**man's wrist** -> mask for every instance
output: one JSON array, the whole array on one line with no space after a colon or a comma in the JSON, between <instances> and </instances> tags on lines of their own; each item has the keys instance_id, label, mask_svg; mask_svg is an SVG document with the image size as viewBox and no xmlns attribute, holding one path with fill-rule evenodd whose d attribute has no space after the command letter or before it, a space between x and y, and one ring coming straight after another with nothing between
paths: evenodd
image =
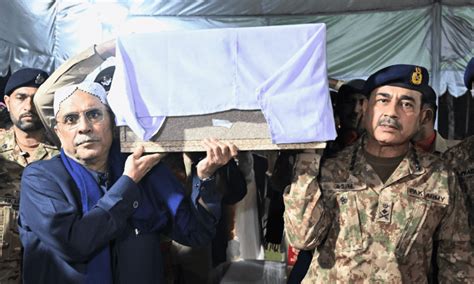
<instances>
[{"instance_id":1,"label":"man's wrist","mask_svg":"<svg viewBox=\"0 0 474 284\"><path fill-rule=\"evenodd\" d=\"M199 179L199 180L204 181L210 180L214 178L215 174L215 172L205 171L201 171L197 170L196 174Z\"/></svg>"},{"instance_id":2,"label":"man's wrist","mask_svg":"<svg viewBox=\"0 0 474 284\"><path fill-rule=\"evenodd\" d=\"M215 175L216 169L212 169L212 167L206 167L201 164L198 164L196 167L196 173L199 179L203 181L208 179L213 176Z\"/></svg>"},{"instance_id":3,"label":"man's wrist","mask_svg":"<svg viewBox=\"0 0 474 284\"><path fill-rule=\"evenodd\" d=\"M215 179L215 174L213 174L207 177L202 178L198 176L199 179L203 182L211 181L211 180Z\"/></svg>"}]
</instances>

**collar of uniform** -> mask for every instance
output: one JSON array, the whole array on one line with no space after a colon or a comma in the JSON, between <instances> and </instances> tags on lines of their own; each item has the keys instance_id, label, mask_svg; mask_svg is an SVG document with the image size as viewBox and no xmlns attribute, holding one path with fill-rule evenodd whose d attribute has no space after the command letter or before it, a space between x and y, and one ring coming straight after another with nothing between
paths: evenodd
<instances>
[{"instance_id":1,"label":"collar of uniform","mask_svg":"<svg viewBox=\"0 0 474 284\"><path fill-rule=\"evenodd\" d=\"M10 128L3 133L2 142L1 146L0 147L0 152L2 152L9 151L14 149L16 144L14 132L12 128Z\"/></svg>"},{"instance_id":2,"label":"collar of uniform","mask_svg":"<svg viewBox=\"0 0 474 284\"><path fill-rule=\"evenodd\" d=\"M444 153L448 148L447 142L446 141L439 133L435 131L436 135L435 141L434 144L434 152L437 153Z\"/></svg>"},{"instance_id":3,"label":"collar of uniform","mask_svg":"<svg viewBox=\"0 0 474 284\"><path fill-rule=\"evenodd\" d=\"M2 140L3 144L0 145L0 153L14 150L17 144L15 138L14 130L11 127L10 129L5 131L3 134L3 138L0 138ZM56 147L48 145L42 142L40 142L38 146L35 150L33 155L36 157L35 160L40 160L42 159L51 152L56 151L57 151Z\"/></svg>"},{"instance_id":4,"label":"collar of uniform","mask_svg":"<svg viewBox=\"0 0 474 284\"><path fill-rule=\"evenodd\" d=\"M354 144L347 147L351 153L349 158L349 170L352 175L359 176L363 169L364 169L367 162L363 154L364 148L366 143L365 134L358 138Z\"/></svg>"},{"instance_id":5,"label":"collar of uniform","mask_svg":"<svg viewBox=\"0 0 474 284\"><path fill-rule=\"evenodd\" d=\"M425 172L425 168L422 167L415 148L413 144L410 144L408 151L403 159L388 179L385 183L383 187L389 186L395 183L408 176L417 176L422 174Z\"/></svg>"},{"instance_id":6,"label":"collar of uniform","mask_svg":"<svg viewBox=\"0 0 474 284\"><path fill-rule=\"evenodd\" d=\"M352 145L346 147L343 151L348 151L340 154L341 156L346 158L348 162L347 167L349 170L349 175L347 179L348 181L352 181L353 184L358 183L363 184L367 187L368 185L373 188L374 191L379 192L383 186L382 182L373 169L368 163L364 155L364 149L366 142L365 135L363 135Z\"/></svg>"},{"instance_id":7,"label":"collar of uniform","mask_svg":"<svg viewBox=\"0 0 474 284\"><path fill-rule=\"evenodd\" d=\"M421 165L415 147L410 143L409 149L407 154L396 169L392 176L387 180L386 185L408 175L419 175L423 174L426 170ZM352 174L356 176L360 174L366 167L364 166L367 162L365 158L363 153L366 142L365 135L363 135L355 144L348 147L353 147L351 152L352 152L350 163L350 170Z\"/></svg>"},{"instance_id":8,"label":"collar of uniform","mask_svg":"<svg viewBox=\"0 0 474 284\"><path fill-rule=\"evenodd\" d=\"M402 165L407 166L407 170L411 174L417 174L417 175L425 173L425 169L421 166L417 151L414 145L410 142L408 151L405 157L402 161L397 169L397 171L400 167L400 165ZM366 139L359 139L360 143L362 143L358 155L363 157L363 153L362 151L364 146L365 148L366 140L365 142Z\"/></svg>"},{"instance_id":9,"label":"collar of uniform","mask_svg":"<svg viewBox=\"0 0 474 284\"><path fill-rule=\"evenodd\" d=\"M420 160L418 156L418 153L415 147L412 143L410 143L408 152L404 159L402 161L398 168L403 167L405 167L405 172L412 175L420 175L424 173L425 173L426 169L421 165Z\"/></svg>"},{"instance_id":10,"label":"collar of uniform","mask_svg":"<svg viewBox=\"0 0 474 284\"><path fill-rule=\"evenodd\" d=\"M40 143L37 148L36 148L34 152L35 160L42 160L47 154L48 156L48 151L46 145L44 143Z\"/></svg>"}]
</instances>

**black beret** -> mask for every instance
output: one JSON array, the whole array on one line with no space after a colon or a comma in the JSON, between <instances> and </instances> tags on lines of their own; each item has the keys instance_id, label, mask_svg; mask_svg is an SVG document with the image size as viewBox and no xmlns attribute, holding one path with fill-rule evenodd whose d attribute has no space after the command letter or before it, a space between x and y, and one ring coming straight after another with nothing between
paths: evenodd
<instances>
[{"instance_id":1,"label":"black beret","mask_svg":"<svg viewBox=\"0 0 474 284\"><path fill-rule=\"evenodd\" d=\"M49 76L45 71L39 69L31 68L25 68L17 71L10 76L6 84L4 92L7 97L17 89L21 87L34 87L38 88Z\"/></svg>"},{"instance_id":2,"label":"black beret","mask_svg":"<svg viewBox=\"0 0 474 284\"><path fill-rule=\"evenodd\" d=\"M98 75L96 77L94 81L95 82L101 84L107 92L110 90L111 85L115 69L115 66L110 66L100 71Z\"/></svg>"},{"instance_id":3,"label":"black beret","mask_svg":"<svg viewBox=\"0 0 474 284\"><path fill-rule=\"evenodd\" d=\"M344 96L353 94L357 93L365 95L364 90L365 80L361 79L354 79L344 84L339 88L338 93L339 96Z\"/></svg>"},{"instance_id":4,"label":"black beret","mask_svg":"<svg viewBox=\"0 0 474 284\"><path fill-rule=\"evenodd\" d=\"M376 88L386 85L397 86L417 91L422 93L423 102L434 104L436 105L436 95L433 89L428 85L429 79L429 75L427 69L420 66L404 64L399 64L386 67L369 76L364 86L364 93L369 97L371 92Z\"/></svg>"},{"instance_id":5,"label":"black beret","mask_svg":"<svg viewBox=\"0 0 474 284\"><path fill-rule=\"evenodd\" d=\"M466 68L464 76L464 82L466 87L470 90L472 89L472 84L474 81L474 56L469 62Z\"/></svg>"}]
</instances>

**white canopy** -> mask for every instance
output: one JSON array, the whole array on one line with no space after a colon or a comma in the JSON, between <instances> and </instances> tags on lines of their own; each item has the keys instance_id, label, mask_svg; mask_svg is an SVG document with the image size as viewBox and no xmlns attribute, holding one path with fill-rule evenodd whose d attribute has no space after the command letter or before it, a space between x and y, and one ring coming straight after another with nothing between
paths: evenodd
<instances>
[{"instance_id":1,"label":"white canopy","mask_svg":"<svg viewBox=\"0 0 474 284\"><path fill-rule=\"evenodd\" d=\"M464 69L469 59L474 56L474 0L445 0L441 1L415 0L386 1L380 0L355 1L351 0L331 0L313 1L289 0L195 1L129 1L125 0L109 1L89 0L35 1L19 0L11 1L1 0L0 5L0 75L4 76L9 68L13 71L25 66L41 68L51 72L69 57L91 45L122 34L166 30L315 23L327 23L327 45L329 76L342 79L365 78L371 73L387 65L398 63L418 64L427 67L431 74L431 83L439 95L447 90L456 96L462 95L466 90L462 82Z\"/></svg>"}]
</instances>

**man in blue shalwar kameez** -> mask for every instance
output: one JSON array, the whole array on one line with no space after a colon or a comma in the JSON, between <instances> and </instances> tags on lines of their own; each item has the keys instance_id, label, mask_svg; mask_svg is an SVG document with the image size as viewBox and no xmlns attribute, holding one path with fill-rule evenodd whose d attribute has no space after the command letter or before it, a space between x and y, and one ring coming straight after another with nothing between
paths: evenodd
<instances>
[{"instance_id":1,"label":"man in blue shalwar kameez","mask_svg":"<svg viewBox=\"0 0 474 284\"><path fill-rule=\"evenodd\" d=\"M114 116L107 104L105 89L99 84L90 82L62 88L56 92L54 99L55 131L62 144L61 154L48 161L41 161L30 165L24 170L21 186L19 229L24 251L23 278L25 283L158 283L163 282L163 272L160 248L160 234L167 234L181 243L192 246L206 245L212 240L220 212L221 197L214 189L213 175L216 169L225 164L238 153L235 145L211 139L203 140L208 155L197 165L193 180L193 191L190 198L186 197L184 190L168 169L160 163L161 154L144 155L141 147L127 157L120 153L117 143L113 138L114 128Z\"/></svg>"}]
</instances>

